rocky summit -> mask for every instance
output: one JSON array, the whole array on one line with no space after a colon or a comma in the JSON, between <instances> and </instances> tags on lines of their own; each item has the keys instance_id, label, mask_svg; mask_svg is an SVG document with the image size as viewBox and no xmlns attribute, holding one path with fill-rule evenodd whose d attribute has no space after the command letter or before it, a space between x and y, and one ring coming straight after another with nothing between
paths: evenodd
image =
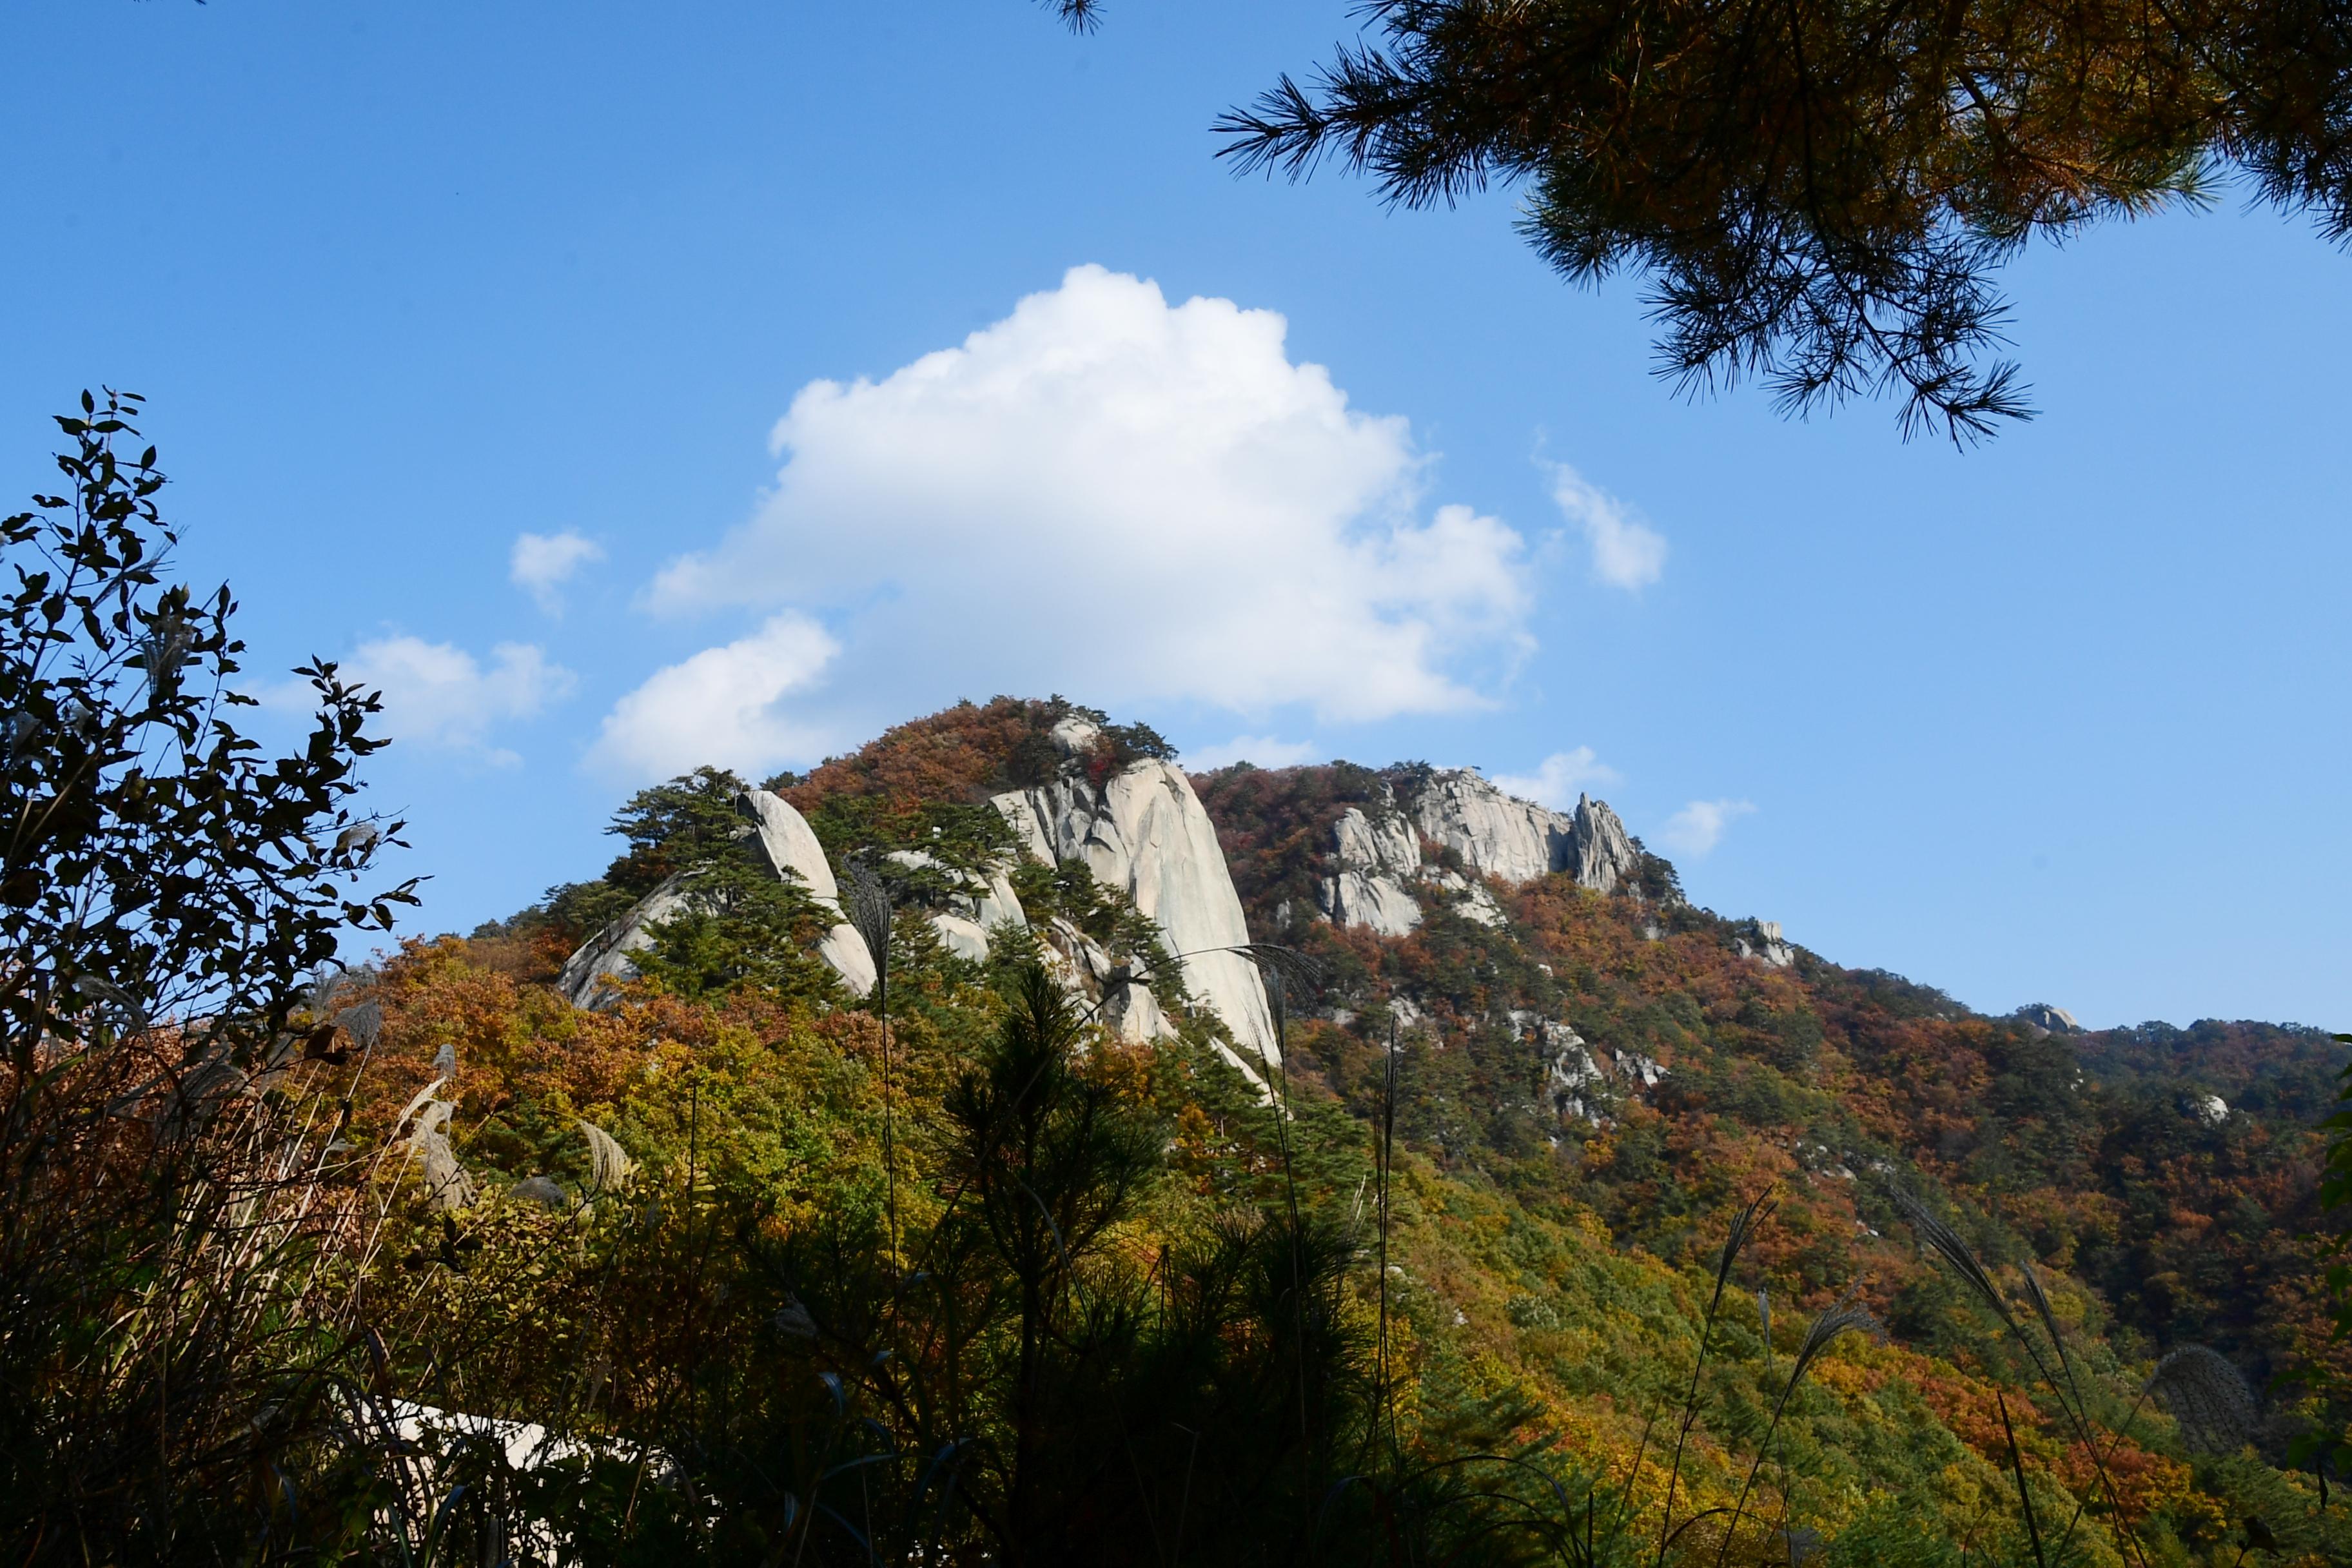
<instances>
[{"instance_id":1,"label":"rocky summit","mask_svg":"<svg viewBox=\"0 0 2352 1568\"><path fill-rule=\"evenodd\" d=\"M1451 904L1470 919L1499 925L1502 914L1484 879L1490 877L1515 887L1553 873L1566 873L1580 886L1608 894L1633 869L1638 855L1622 823L1607 805L1582 796L1568 815L1507 795L1471 769L1416 773L1397 768L1382 777L1372 804L1348 806L1331 828L1332 874L1322 882L1318 902L1322 914L1340 924L1364 927L1382 935L1402 936L1422 923L1423 902L1434 900ZM1399 781L1408 792L1400 802Z\"/></svg>"},{"instance_id":2,"label":"rocky summit","mask_svg":"<svg viewBox=\"0 0 2352 1568\"><path fill-rule=\"evenodd\" d=\"M986 797L1010 833L1010 845L959 879L966 885L927 915L935 933L952 952L984 963L994 934L1014 929L1041 939L1066 980L1109 1002L1112 1020L1131 1039L1175 1037L1168 1004L1181 996L1222 1025L1221 1048L1255 1085L1280 1062L1280 1047L1249 922L1213 820L1187 774L1166 756L1139 754L1106 768L1107 726L1084 713L1066 713L1045 730L1055 763L1032 783ZM1632 877L1643 855L1608 805L1584 797L1567 814L1507 795L1475 771L1398 767L1381 774L1370 800L1346 807L1322 829L1326 872L1317 884L1318 918L1393 938L1411 933L1434 907L1492 928L1506 923L1496 892L1558 873L1597 893L1609 894ZM758 787L735 796L744 846L767 874L804 892L825 918L813 951L856 997L876 984L877 962L840 904L843 871L803 815L775 791ZM1021 863L1042 868L1082 867L1096 887L1111 890L1159 934L1174 972L1152 976L1122 964L1066 916L1032 922L1009 874ZM562 972L561 991L578 1006L608 1007L622 996L657 927L694 904L683 871L665 880L574 950ZM839 859L878 857L909 870L945 869L931 854L877 843L840 845Z\"/></svg>"}]
</instances>

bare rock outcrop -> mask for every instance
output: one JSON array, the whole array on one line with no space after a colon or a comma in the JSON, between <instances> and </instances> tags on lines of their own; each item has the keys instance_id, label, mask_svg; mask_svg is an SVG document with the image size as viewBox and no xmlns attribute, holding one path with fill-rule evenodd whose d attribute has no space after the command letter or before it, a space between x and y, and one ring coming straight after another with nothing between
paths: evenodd
<instances>
[{"instance_id":1,"label":"bare rock outcrop","mask_svg":"<svg viewBox=\"0 0 2352 1568\"><path fill-rule=\"evenodd\" d=\"M1464 769L1435 772L1403 805L1423 837L1456 854L1470 869L1516 884L1528 882L1562 868L1572 856L1573 820L1536 804L1507 795L1479 773Z\"/></svg>"},{"instance_id":2,"label":"bare rock outcrop","mask_svg":"<svg viewBox=\"0 0 2352 1568\"><path fill-rule=\"evenodd\" d=\"M836 878L813 830L798 811L771 792L753 789L738 797L735 810L749 822L743 835L748 846L775 876L801 885L835 921L820 941L818 953L854 995L863 995L872 990L877 973L864 940L843 917ZM558 990L577 1006L608 1008L639 971L632 955L652 945L652 928L691 907L694 895L686 875L668 879L570 956L559 979Z\"/></svg>"},{"instance_id":3,"label":"bare rock outcrop","mask_svg":"<svg viewBox=\"0 0 2352 1568\"><path fill-rule=\"evenodd\" d=\"M1507 1016L1512 1027L1537 1048L1545 1068L1547 1089L1553 1110L1562 1118L1583 1121L1599 1129L1611 1126L1629 1098L1647 1093L1665 1077L1665 1069L1654 1059L1635 1052L1612 1052L1591 1046L1569 1024L1517 1009Z\"/></svg>"},{"instance_id":4,"label":"bare rock outcrop","mask_svg":"<svg viewBox=\"0 0 2352 1568\"><path fill-rule=\"evenodd\" d=\"M991 865L982 873L961 876L962 889L948 898L946 908L935 910L928 916L930 924L950 953L974 963L985 963L991 952L991 933L1001 926L1027 927L1027 916L1003 865ZM885 858L908 869L946 872L948 868L935 857L921 850L891 851Z\"/></svg>"},{"instance_id":5,"label":"bare rock outcrop","mask_svg":"<svg viewBox=\"0 0 2352 1568\"><path fill-rule=\"evenodd\" d=\"M1535 1026L1547 1070L1547 1084L1556 1113L1597 1125L1606 1125L1614 1104L1612 1076L1600 1064L1582 1037L1567 1025L1545 1020Z\"/></svg>"},{"instance_id":6,"label":"bare rock outcrop","mask_svg":"<svg viewBox=\"0 0 2352 1568\"><path fill-rule=\"evenodd\" d=\"M617 920L590 938L567 961L558 979L557 989L575 1005L593 1009L607 1008L617 1001L623 989L640 973L632 955L652 944L651 928L688 908L682 873L666 879Z\"/></svg>"},{"instance_id":7,"label":"bare rock outcrop","mask_svg":"<svg viewBox=\"0 0 2352 1568\"><path fill-rule=\"evenodd\" d=\"M1338 925L1364 927L1381 936L1402 937L1420 926L1424 915L1420 904L1395 879L1344 868L1326 881L1319 894L1323 911Z\"/></svg>"},{"instance_id":8,"label":"bare rock outcrop","mask_svg":"<svg viewBox=\"0 0 2352 1568\"><path fill-rule=\"evenodd\" d=\"M1788 968L1795 962L1795 950L1785 941L1780 922L1750 919L1743 923L1742 934L1734 937L1734 950L1741 958L1757 960L1773 968Z\"/></svg>"},{"instance_id":9,"label":"bare rock outcrop","mask_svg":"<svg viewBox=\"0 0 2352 1568\"><path fill-rule=\"evenodd\" d=\"M836 878L813 829L796 809L769 790L746 791L736 802L737 812L753 824L757 848L771 870L782 879L800 881L814 900L834 916L835 922L819 943L819 956L835 970L853 994L863 996L872 990L877 975L875 963L861 935L844 917Z\"/></svg>"},{"instance_id":10,"label":"bare rock outcrop","mask_svg":"<svg viewBox=\"0 0 2352 1568\"><path fill-rule=\"evenodd\" d=\"M1112 958L1105 949L1066 919L1057 917L1037 930L1046 964L1068 990L1095 1001L1100 1020L1122 1038L1138 1043L1176 1037L1176 1026L1148 986L1133 979L1129 966ZM1262 1075L1247 1062L1233 1058L1255 1085L1264 1089Z\"/></svg>"},{"instance_id":11,"label":"bare rock outcrop","mask_svg":"<svg viewBox=\"0 0 2352 1568\"><path fill-rule=\"evenodd\" d=\"M1366 927L1383 936L1401 936L1417 928L1424 917L1424 899L1433 894L1447 900L1462 917L1493 927L1504 923L1503 910L1481 878L1521 884L1554 872L1567 872L1582 887L1611 892L1634 870L1640 855L1621 822L1607 805L1581 796L1573 813L1562 813L1507 795L1474 770L1450 770L1406 779L1402 787L1383 784L1383 798L1370 810L1350 805L1334 825L1333 871L1318 890L1322 913L1339 924ZM1423 853L1424 841L1468 869L1466 875Z\"/></svg>"},{"instance_id":12,"label":"bare rock outcrop","mask_svg":"<svg viewBox=\"0 0 2352 1568\"><path fill-rule=\"evenodd\" d=\"M1145 757L1096 784L1082 770L1066 770L1054 781L993 798L1025 853L1045 864L1079 861L1098 883L1125 892L1138 911L1157 923L1194 1000L1214 1010L1243 1051L1271 1066L1279 1056L1264 984L1254 962L1228 949L1250 942L1244 915L1213 826L1184 773L1167 761ZM1100 731L1082 719L1069 718L1055 726L1053 739L1068 757L1090 754Z\"/></svg>"},{"instance_id":13,"label":"bare rock outcrop","mask_svg":"<svg viewBox=\"0 0 2352 1568\"><path fill-rule=\"evenodd\" d=\"M1366 927L1383 936L1402 936L1419 927L1424 916L1420 904L1404 887L1422 871L1422 855L1418 835L1400 816L1385 812L1377 823L1359 807L1349 806L1335 826L1337 870L1321 889L1320 899L1325 913L1338 924Z\"/></svg>"},{"instance_id":14,"label":"bare rock outcrop","mask_svg":"<svg viewBox=\"0 0 2352 1568\"><path fill-rule=\"evenodd\" d=\"M1609 806L1581 795L1571 819L1571 834L1567 855L1558 868L1570 872L1578 885L1605 893L1613 891L1620 881L1630 876L1638 865L1638 853L1621 820Z\"/></svg>"}]
</instances>

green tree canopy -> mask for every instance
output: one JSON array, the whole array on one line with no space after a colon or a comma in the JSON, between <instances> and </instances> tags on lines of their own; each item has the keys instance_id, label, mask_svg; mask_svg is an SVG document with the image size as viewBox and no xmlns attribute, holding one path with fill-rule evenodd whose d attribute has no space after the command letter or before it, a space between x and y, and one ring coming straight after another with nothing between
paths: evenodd
<instances>
[{"instance_id":1,"label":"green tree canopy","mask_svg":"<svg viewBox=\"0 0 2352 1568\"><path fill-rule=\"evenodd\" d=\"M2206 203L2231 171L2284 210L2315 212L2331 240L2352 237L2352 11L2332 0L1956 0L1930 5L1915 0L1372 0L1362 7L1374 42L1345 47L1303 83L1289 78L1217 124L1237 165L1303 177L1328 160L1371 177L1386 200L1412 208L1451 203L1492 183L1528 184L1524 234L1564 277L1589 285L1626 268L1647 275L1662 374L1686 390L1761 379L1787 411L1803 413L1857 394L1898 395L1906 434L1931 428L1966 441L2031 412L2015 364L1997 357L2005 308L1988 274L2035 237L2062 239L2101 219Z\"/></svg>"},{"instance_id":2,"label":"green tree canopy","mask_svg":"<svg viewBox=\"0 0 2352 1568\"><path fill-rule=\"evenodd\" d=\"M83 394L79 412L57 418L70 448L57 454L58 493L36 496L34 509L0 520L0 570L8 581L0 636L0 1023L20 1071L44 1048L110 1040L167 1021L203 1047L247 1054L272 1037L304 994L311 967L333 959L342 931L389 930L393 905L415 903L413 880L370 894L360 884L402 825L355 811L356 765L384 742L364 733L381 704L321 660L299 669L316 702L312 729L299 752L271 760L232 722L235 710L257 701L234 689L244 645L229 629L236 604L226 585L208 595L166 580L176 536L155 499L166 482L152 447L140 450L136 395Z\"/></svg>"}]
</instances>

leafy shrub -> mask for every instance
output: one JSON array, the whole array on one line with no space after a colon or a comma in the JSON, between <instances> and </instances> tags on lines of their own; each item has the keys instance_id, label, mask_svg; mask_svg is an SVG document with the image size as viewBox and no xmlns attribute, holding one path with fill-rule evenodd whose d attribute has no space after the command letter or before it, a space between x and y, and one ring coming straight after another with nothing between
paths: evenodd
<instances>
[{"instance_id":1,"label":"leafy shrub","mask_svg":"<svg viewBox=\"0 0 2352 1568\"><path fill-rule=\"evenodd\" d=\"M235 601L164 582L174 536L155 501L164 481L151 447L137 455L136 398L110 395L62 419L61 489L0 524L0 548L15 584L0 638L6 863L0 883L0 1533L22 1563L263 1557L341 1541L354 1516L302 1501L331 1462L317 1444L354 1346L337 1278L323 1268L356 1224L355 1170L341 1143L354 1046L373 1043L371 1021L319 1015L310 969L333 958L341 932L386 927L412 884L370 894L355 886L398 826L352 813L356 763L381 744L365 732L378 704L322 662L306 668L319 708L306 745L270 761L232 725L240 645L228 629Z\"/></svg>"}]
</instances>

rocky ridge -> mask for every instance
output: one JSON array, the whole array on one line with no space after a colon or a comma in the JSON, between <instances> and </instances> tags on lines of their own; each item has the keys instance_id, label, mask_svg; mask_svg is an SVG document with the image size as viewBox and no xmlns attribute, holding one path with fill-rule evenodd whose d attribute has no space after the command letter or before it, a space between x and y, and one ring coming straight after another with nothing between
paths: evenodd
<instances>
[{"instance_id":1,"label":"rocky ridge","mask_svg":"<svg viewBox=\"0 0 2352 1568\"><path fill-rule=\"evenodd\" d=\"M1049 782L993 796L989 802L1011 828L1018 855L1045 866L1078 861L1098 885L1117 890L1158 928L1181 973L1165 978L1136 973L1066 919L1032 922L1003 863L991 866L928 919L950 952L978 963L989 957L992 932L1006 926L1034 930L1066 981L1100 1004L1104 1020L1131 1039L1172 1037L1176 1029L1159 991L1179 991L1222 1019L1238 1051L1231 1059L1255 1083L1279 1058L1266 992L1254 962L1234 950L1250 942L1246 922L1210 821L1184 773L1162 759L1140 758L1096 784L1080 764L1097 750L1100 728L1075 715L1055 726L1051 739L1069 764ZM773 876L800 885L834 921L815 950L853 995L865 995L876 983L876 966L866 942L843 916L836 870L805 817L777 794L755 788L737 798L745 844ZM578 1006L608 1007L638 972L633 955L653 944L656 926L689 908L694 893L683 877L672 877L575 951L562 971L558 986ZM898 850L887 858L909 869L937 865L921 851Z\"/></svg>"},{"instance_id":2,"label":"rocky ridge","mask_svg":"<svg viewBox=\"0 0 2352 1568\"><path fill-rule=\"evenodd\" d=\"M1641 855L1617 816L1606 805L1580 795L1573 813L1561 813L1507 795L1474 770L1435 771L1400 787L1385 777L1371 809L1350 805L1332 830L1333 868L1318 891L1320 912L1337 924L1365 927L1383 936L1402 936L1420 926L1430 900L1444 900L1465 917L1488 926L1501 925L1504 916L1482 876L1517 886L1556 872L1569 872L1579 885L1609 893L1635 870Z\"/></svg>"},{"instance_id":3,"label":"rocky ridge","mask_svg":"<svg viewBox=\"0 0 2352 1568\"><path fill-rule=\"evenodd\" d=\"M1281 1058L1264 979L1244 949L1255 939L1216 828L1191 779L1165 756L1132 756L1108 765L1104 727L1081 712L1066 712L1041 730L1051 764L1025 786L978 795L1009 829L1013 848L976 872L955 872L921 849L892 849L882 858L960 890L930 900L926 917L947 952L983 963L1008 928L1033 934L1047 961L1121 1036L1137 1040L1174 1037L1178 1005L1204 1009L1222 1022L1233 1046L1218 1049L1261 1090ZM1498 894L1555 874L1604 895L1633 882L1645 857L1610 806L1584 796L1567 813L1509 795L1474 770L1433 770L1415 765L1360 775L1377 784L1328 821L1314 914L1331 924L1395 940L1413 933L1437 908L1492 931L1507 924ZM837 868L803 812L773 791L753 788L736 799L745 847L773 877L800 885L831 921L814 950L851 994L864 996L876 982L873 954L843 913ZM1011 872L1017 863L1082 868L1096 886L1121 896L1152 928L1177 973L1156 974L1139 958L1120 958L1061 914L1025 910ZM1591 1049L1562 1021L1512 1019L1547 1060L1556 1108L1574 1119L1600 1124L1624 1097L1654 1088L1663 1069L1654 1060ZM562 972L562 989L576 1005L603 1008L617 1001L659 924L691 905L692 886L674 876L578 948ZM1748 921L1735 942L1740 955L1779 968L1795 960L1775 924ZM1394 997L1401 1018L1412 1003Z\"/></svg>"}]
</instances>

